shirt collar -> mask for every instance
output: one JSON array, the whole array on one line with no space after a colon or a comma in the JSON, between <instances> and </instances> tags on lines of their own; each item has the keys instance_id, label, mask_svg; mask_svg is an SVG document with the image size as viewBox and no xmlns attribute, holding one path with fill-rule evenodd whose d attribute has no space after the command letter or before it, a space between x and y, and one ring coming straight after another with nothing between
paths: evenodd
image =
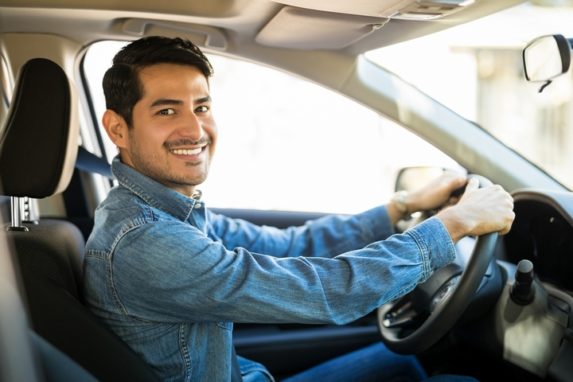
<instances>
[{"instance_id":1,"label":"shirt collar","mask_svg":"<svg viewBox=\"0 0 573 382\"><path fill-rule=\"evenodd\" d=\"M128 189L152 207L162 210L183 221L187 220L198 200L181 194L146 176L131 167L126 165L120 161L119 156L116 156L112 162L112 172L118 181L120 185Z\"/></svg>"}]
</instances>

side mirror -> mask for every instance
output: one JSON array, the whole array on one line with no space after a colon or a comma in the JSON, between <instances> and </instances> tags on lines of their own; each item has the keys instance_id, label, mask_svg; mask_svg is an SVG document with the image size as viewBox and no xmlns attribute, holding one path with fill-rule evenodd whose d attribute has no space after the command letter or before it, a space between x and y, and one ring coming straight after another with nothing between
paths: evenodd
<instances>
[{"instance_id":1,"label":"side mirror","mask_svg":"<svg viewBox=\"0 0 573 382\"><path fill-rule=\"evenodd\" d=\"M444 173L445 169L441 167L423 166L416 166L412 167L406 167L401 169L397 175L395 185L395 191L405 190L411 192L421 188Z\"/></svg>"},{"instance_id":2,"label":"side mirror","mask_svg":"<svg viewBox=\"0 0 573 382\"><path fill-rule=\"evenodd\" d=\"M570 41L562 35L545 35L537 38L530 42L523 50L523 62L526 80L533 82L546 82L540 89L540 93L550 83L552 79L567 72L569 68L571 59L570 49Z\"/></svg>"}]
</instances>

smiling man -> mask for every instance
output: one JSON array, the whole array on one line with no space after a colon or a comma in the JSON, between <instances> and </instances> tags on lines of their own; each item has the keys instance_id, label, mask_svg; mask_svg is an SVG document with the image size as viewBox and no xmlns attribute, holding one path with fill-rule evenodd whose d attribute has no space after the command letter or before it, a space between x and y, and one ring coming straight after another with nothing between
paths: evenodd
<instances>
[{"instance_id":1,"label":"smiling man","mask_svg":"<svg viewBox=\"0 0 573 382\"><path fill-rule=\"evenodd\" d=\"M185 195L191 195L196 185L200 184L206 179L216 142L216 126L211 110L211 101L206 73L211 69L205 65L205 73L197 68L169 63L163 63L141 68L138 79L143 85L141 97L133 107L131 118L115 111L112 105L104 114L103 123L110 137L122 153L122 162L164 185Z\"/></svg>"},{"instance_id":2,"label":"smiling man","mask_svg":"<svg viewBox=\"0 0 573 382\"><path fill-rule=\"evenodd\" d=\"M331 216L285 230L257 226L213 213L206 208L196 187L206 180L217 141L217 129L212 112L208 78L212 75L211 65L199 49L187 40L151 36L131 43L118 53L103 80L107 109L103 117L104 128L120 152L111 167L119 183L97 209L94 229L89 239L84 263L86 300L91 309L152 366L164 381L273 381L271 374L260 364L234 355L232 340L233 322L270 323L344 324L360 318L390 300L406 293L455 258L454 242L465 235L478 235L495 231L508 233L514 217L512 199L499 185L481 189L470 180L460 202L402 234L394 234L393 226L404 214L444 206L453 191L466 184L465 177L449 173L419 191L354 216ZM399 356L377 344L291 377L292 381L420 380L427 376L414 356Z\"/></svg>"}]
</instances>

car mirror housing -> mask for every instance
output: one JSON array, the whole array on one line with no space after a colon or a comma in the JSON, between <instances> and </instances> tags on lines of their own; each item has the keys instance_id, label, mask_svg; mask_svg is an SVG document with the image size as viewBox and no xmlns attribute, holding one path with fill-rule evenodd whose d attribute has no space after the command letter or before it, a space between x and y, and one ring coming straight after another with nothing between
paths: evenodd
<instances>
[{"instance_id":1,"label":"car mirror housing","mask_svg":"<svg viewBox=\"0 0 573 382\"><path fill-rule=\"evenodd\" d=\"M404 191L412 192L420 188L443 174L445 169L441 167L429 166L414 166L403 168L398 172L395 183L395 191L406 190Z\"/></svg>"},{"instance_id":2,"label":"car mirror housing","mask_svg":"<svg viewBox=\"0 0 573 382\"><path fill-rule=\"evenodd\" d=\"M540 93L550 83L552 79L567 72L569 68L571 59L570 46L572 40L568 39L561 35L556 34L543 36L537 38L528 43L523 50L522 54L525 76L528 82L546 82L540 89Z\"/></svg>"}]
</instances>

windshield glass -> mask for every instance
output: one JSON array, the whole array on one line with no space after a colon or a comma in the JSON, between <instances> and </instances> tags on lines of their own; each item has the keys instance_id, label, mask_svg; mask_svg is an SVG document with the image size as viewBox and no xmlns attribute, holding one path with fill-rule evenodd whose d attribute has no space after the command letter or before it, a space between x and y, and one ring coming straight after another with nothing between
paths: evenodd
<instances>
[{"instance_id":1,"label":"windshield glass","mask_svg":"<svg viewBox=\"0 0 573 382\"><path fill-rule=\"evenodd\" d=\"M488 17L419 39L368 52L366 57L396 74L463 116L477 123L503 142L546 171L569 189L573 189L573 108L571 71L555 79L552 84L539 93L542 83L526 83L522 62L522 50L528 42L538 36L550 34L561 34L569 38L573 37L573 7L543 7L527 3Z\"/></svg>"}]
</instances>

